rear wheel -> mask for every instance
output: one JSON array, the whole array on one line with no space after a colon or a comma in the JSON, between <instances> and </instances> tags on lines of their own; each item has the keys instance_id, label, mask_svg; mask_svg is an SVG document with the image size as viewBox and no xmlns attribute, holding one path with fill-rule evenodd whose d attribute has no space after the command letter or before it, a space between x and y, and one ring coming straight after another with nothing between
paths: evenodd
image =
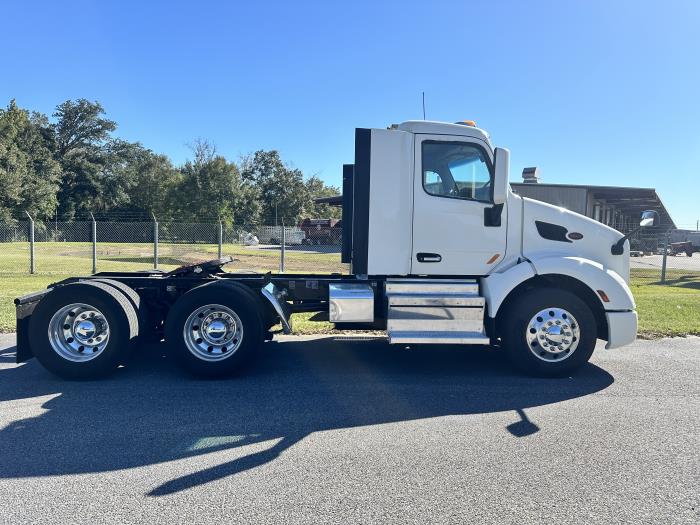
<instances>
[{"instance_id":1,"label":"rear wheel","mask_svg":"<svg viewBox=\"0 0 700 525\"><path fill-rule=\"evenodd\" d=\"M196 375L214 377L230 375L244 364L255 352L263 341L263 326L259 302L250 290L241 285L225 283L211 283L194 289L182 296L171 309L166 322L166 341L174 356L183 368Z\"/></svg>"},{"instance_id":2,"label":"rear wheel","mask_svg":"<svg viewBox=\"0 0 700 525\"><path fill-rule=\"evenodd\" d=\"M121 292L104 283L86 281L58 287L41 300L32 314L29 329L30 344L33 352L42 365L55 374L68 379L90 379L104 376L112 372L129 354L138 333L137 315L132 305Z\"/></svg>"},{"instance_id":3,"label":"rear wheel","mask_svg":"<svg viewBox=\"0 0 700 525\"><path fill-rule=\"evenodd\" d=\"M500 325L503 345L510 360L516 367L530 374L541 376L559 376L567 374L583 366L591 358L597 339L597 327L594 316L587 304L571 292L556 288L540 288L525 293L514 299L507 307L502 316Z\"/></svg>"}]
</instances>

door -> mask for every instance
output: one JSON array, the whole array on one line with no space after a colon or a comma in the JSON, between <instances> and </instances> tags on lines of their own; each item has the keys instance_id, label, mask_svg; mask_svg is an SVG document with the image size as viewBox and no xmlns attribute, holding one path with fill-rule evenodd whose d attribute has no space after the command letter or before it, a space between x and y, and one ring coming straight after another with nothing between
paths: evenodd
<instances>
[{"instance_id":1,"label":"door","mask_svg":"<svg viewBox=\"0 0 700 525\"><path fill-rule=\"evenodd\" d=\"M413 221L413 240L411 273L421 275L439 275L472 276L486 275L504 257L506 246L506 209L502 209L499 218L492 201L493 169L492 152L487 144L477 138L440 135L425 135L417 134L415 144L414 200Z\"/></svg>"}]
</instances>

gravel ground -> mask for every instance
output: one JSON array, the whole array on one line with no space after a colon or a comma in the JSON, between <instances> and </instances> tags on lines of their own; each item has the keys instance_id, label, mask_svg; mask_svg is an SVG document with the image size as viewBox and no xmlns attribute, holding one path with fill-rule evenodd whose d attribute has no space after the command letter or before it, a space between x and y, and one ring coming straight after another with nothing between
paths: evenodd
<instances>
[{"instance_id":1,"label":"gravel ground","mask_svg":"<svg viewBox=\"0 0 700 525\"><path fill-rule=\"evenodd\" d=\"M55 379L35 362L14 365L14 337L0 335L0 523L335 523L664 523L699 523L700 449L700 338L641 341L620 350L598 349L591 364L573 378L545 380L520 377L509 370L494 349L441 347L409 350L391 347L383 341L350 342L321 338L287 339L265 345L258 361L239 377L223 381L195 381L176 370L160 345L146 348L132 363L105 381L74 383Z\"/></svg>"}]
</instances>

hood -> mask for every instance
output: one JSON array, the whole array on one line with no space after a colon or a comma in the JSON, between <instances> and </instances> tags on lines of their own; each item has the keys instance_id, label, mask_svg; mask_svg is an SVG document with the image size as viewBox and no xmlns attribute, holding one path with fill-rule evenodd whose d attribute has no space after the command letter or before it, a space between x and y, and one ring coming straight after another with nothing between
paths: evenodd
<instances>
[{"instance_id":1,"label":"hood","mask_svg":"<svg viewBox=\"0 0 700 525\"><path fill-rule=\"evenodd\" d=\"M620 232L599 222L574 212L533 199L523 198L522 243L523 256L533 261L540 258L556 256L572 256L585 258L600 264L605 268L613 270L627 281L629 280L629 242L626 242L623 255L611 255L611 246L623 236Z\"/></svg>"}]
</instances>

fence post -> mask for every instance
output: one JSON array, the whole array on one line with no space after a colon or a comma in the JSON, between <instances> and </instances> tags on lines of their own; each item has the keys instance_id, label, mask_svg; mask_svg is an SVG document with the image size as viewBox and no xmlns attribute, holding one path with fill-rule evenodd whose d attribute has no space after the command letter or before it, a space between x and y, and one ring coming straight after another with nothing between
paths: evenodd
<instances>
[{"instance_id":1,"label":"fence post","mask_svg":"<svg viewBox=\"0 0 700 525\"><path fill-rule=\"evenodd\" d=\"M30 274L35 274L35 224L33 219L31 215L25 210L25 213L29 219L29 230L30 266Z\"/></svg>"},{"instance_id":2,"label":"fence post","mask_svg":"<svg viewBox=\"0 0 700 525\"><path fill-rule=\"evenodd\" d=\"M664 245L663 254L661 273L661 283L665 283L666 279L666 275L667 261L669 246L670 231L671 230L667 231Z\"/></svg>"},{"instance_id":3,"label":"fence post","mask_svg":"<svg viewBox=\"0 0 700 525\"><path fill-rule=\"evenodd\" d=\"M97 273L97 235L96 222L93 214L90 213L92 221L91 224L91 229L92 251L92 272L93 274Z\"/></svg>"},{"instance_id":4,"label":"fence post","mask_svg":"<svg viewBox=\"0 0 700 525\"><path fill-rule=\"evenodd\" d=\"M152 212L153 220L153 265L154 269L158 270L158 222L155 215Z\"/></svg>"},{"instance_id":5,"label":"fence post","mask_svg":"<svg viewBox=\"0 0 700 525\"><path fill-rule=\"evenodd\" d=\"M219 220L218 225L218 258L221 259L222 257L222 253L223 233L223 227L222 222L223 221Z\"/></svg>"},{"instance_id":6,"label":"fence post","mask_svg":"<svg viewBox=\"0 0 700 525\"><path fill-rule=\"evenodd\" d=\"M285 270L285 251L286 237L286 233L284 224L284 220L282 219L281 245L280 258L280 273L283 273Z\"/></svg>"}]
</instances>

